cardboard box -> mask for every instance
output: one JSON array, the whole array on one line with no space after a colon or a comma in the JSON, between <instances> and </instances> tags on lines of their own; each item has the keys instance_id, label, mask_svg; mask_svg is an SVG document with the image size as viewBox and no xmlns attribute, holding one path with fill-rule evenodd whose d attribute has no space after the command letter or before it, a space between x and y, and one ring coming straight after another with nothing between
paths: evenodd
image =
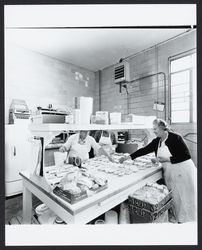
<instances>
[{"instance_id":1,"label":"cardboard box","mask_svg":"<svg viewBox=\"0 0 202 250\"><path fill-rule=\"evenodd\" d=\"M96 111L95 116L96 124L107 124L105 125L109 124L109 118L108 111Z\"/></svg>"}]
</instances>

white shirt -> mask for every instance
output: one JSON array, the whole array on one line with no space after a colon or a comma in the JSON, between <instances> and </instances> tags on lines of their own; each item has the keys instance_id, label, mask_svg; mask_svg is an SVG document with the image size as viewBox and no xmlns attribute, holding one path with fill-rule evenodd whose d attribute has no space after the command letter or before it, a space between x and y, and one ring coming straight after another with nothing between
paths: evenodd
<instances>
[{"instance_id":1,"label":"white shirt","mask_svg":"<svg viewBox=\"0 0 202 250\"><path fill-rule=\"evenodd\" d=\"M78 150L81 151L81 148L85 148L85 151L89 153L92 147L96 153L98 153L97 152L101 146L96 142L94 138L88 135L82 143L83 144L79 144L79 133L76 134L72 135L71 135L68 139L66 143L64 145L67 151L71 151L69 153L70 156L79 156L79 154Z\"/></svg>"}]
</instances>

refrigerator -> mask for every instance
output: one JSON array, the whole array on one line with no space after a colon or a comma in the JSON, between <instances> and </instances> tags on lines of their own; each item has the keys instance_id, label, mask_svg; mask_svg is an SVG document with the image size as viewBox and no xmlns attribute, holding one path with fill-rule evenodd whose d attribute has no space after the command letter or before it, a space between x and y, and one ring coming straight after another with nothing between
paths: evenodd
<instances>
[{"instance_id":1,"label":"refrigerator","mask_svg":"<svg viewBox=\"0 0 202 250\"><path fill-rule=\"evenodd\" d=\"M31 135L28 128L28 120L22 120L14 124L5 125L5 193L6 197L7 197L22 193L23 189L22 180L19 174L20 171L25 170L29 167L30 161L31 144L29 139Z\"/></svg>"}]
</instances>

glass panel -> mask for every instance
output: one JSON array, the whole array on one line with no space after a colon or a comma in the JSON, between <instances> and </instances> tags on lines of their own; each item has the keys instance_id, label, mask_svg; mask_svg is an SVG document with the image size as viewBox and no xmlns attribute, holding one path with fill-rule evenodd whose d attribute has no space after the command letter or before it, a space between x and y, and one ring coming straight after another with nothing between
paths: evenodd
<instances>
[{"instance_id":1,"label":"glass panel","mask_svg":"<svg viewBox=\"0 0 202 250\"><path fill-rule=\"evenodd\" d=\"M189 56L187 56L171 61L171 73L174 72L189 68L192 66L192 59L190 54Z\"/></svg>"},{"instance_id":2,"label":"glass panel","mask_svg":"<svg viewBox=\"0 0 202 250\"><path fill-rule=\"evenodd\" d=\"M182 85L177 85L173 87L172 88L172 93L176 94L179 93L187 93L188 92L189 94L189 84L180 84Z\"/></svg>"},{"instance_id":3,"label":"glass panel","mask_svg":"<svg viewBox=\"0 0 202 250\"><path fill-rule=\"evenodd\" d=\"M172 111L181 110L189 110L189 102L183 102L179 103L181 102L175 103L172 102L172 106L170 107L172 107Z\"/></svg>"},{"instance_id":4,"label":"glass panel","mask_svg":"<svg viewBox=\"0 0 202 250\"><path fill-rule=\"evenodd\" d=\"M172 86L177 85L183 83L187 83L187 82L189 79L189 71L187 71L189 70L177 73L171 74L171 84Z\"/></svg>"},{"instance_id":5,"label":"glass panel","mask_svg":"<svg viewBox=\"0 0 202 250\"><path fill-rule=\"evenodd\" d=\"M171 114L171 118L173 123L182 122L190 122L191 118L190 114L192 114L193 122L196 122L197 118L197 112L196 114L197 107L197 103L196 98L197 98L196 69L196 53L171 61ZM190 110L190 101L193 101L192 106ZM192 73L192 80L190 76L191 71ZM190 85L192 89L190 93Z\"/></svg>"},{"instance_id":6,"label":"glass panel","mask_svg":"<svg viewBox=\"0 0 202 250\"><path fill-rule=\"evenodd\" d=\"M183 93L179 93L181 94L172 95L172 102L175 102L173 103L178 102L186 102L190 101L190 96L188 96L188 94L183 95L185 94Z\"/></svg>"},{"instance_id":7,"label":"glass panel","mask_svg":"<svg viewBox=\"0 0 202 250\"><path fill-rule=\"evenodd\" d=\"M179 93L174 93L176 92L172 93L172 102L176 100L174 99L179 99L183 98L183 103L185 99L186 101L187 97L188 99L190 95L189 92Z\"/></svg>"},{"instance_id":8,"label":"glass panel","mask_svg":"<svg viewBox=\"0 0 202 250\"><path fill-rule=\"evenodd\" d=\"M190 112L188 111L173 111L172 114L172 121L173 123L182 122L189 122Z\"/></svg>"}]
</instances>

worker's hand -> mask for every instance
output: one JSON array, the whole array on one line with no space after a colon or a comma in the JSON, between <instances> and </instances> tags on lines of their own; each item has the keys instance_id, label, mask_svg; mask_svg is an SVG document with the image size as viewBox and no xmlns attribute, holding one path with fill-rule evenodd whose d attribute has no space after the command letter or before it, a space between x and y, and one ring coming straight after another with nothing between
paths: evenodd
<instances>
[{"instance_id":1,"label":"worker's hand","mask_svg":"<svg viewBox=\"0 0 202 250\"><path fill-rule=\"evenodd\" d=\"M125 157L121 157L119 160L119 164L120 162L121 164L125 161Z\"/></svg>"},{"instance_id":2,"label":"worker's hand","mask_svg":"<svg viewBox=\"0 0 202 250\"><path fill-rule=\"evenodd\" d=\"M114 163L115 162L113 158L112 157L108 157L111 162Z\"/></svg>"},{"instance_id":3,"label":"worker's hand","mask_svg":"<svg viewBox=\"0 0 202 250\"><path fill-rule=\"evenodd\" d=\"M61 146L59 149L59 152L66 152L66 150L65 146Z\"/></svg>"},{"instance_id":4,"label":"worker's hand","mask_svg":"<svg viewBox=\"0 0 202 250\"><path fill-rule=\"evenodd\" d=\"M158 158L156 157L151 159L152 165L152 166L156 167L159 166L160 163Z\"/></svg>"},{"instance_id":5,"label":"worker's hand","mask_svg":"<svg viewBox=\"0 0 202 250\"><path fill-rule=\"evenodd\" d=\"M151 161L153 164L158 164L159 162L158 158L152 158Z\"/></svg>"},{"instance_id":6,"label":"worker's hand","mask_svg":"<svg viewBox=\"0 0 202 250\"><path fill-rule=\"evenodd\" d=\"M158 161L161 163L168 162L170 162L170 158L168 157L158 157Z\"/></svg>"},{"instance_id":7,"label":"worker's hand","mask_svg":"<svg viewBox=\"0 0 202 250\"><path fill-rule=\"evenodd\" d=\"M131 157L129 156L124 156L119 159L119 163L122 163L127 160L131 159Z\"/></svg>"}]
</instances>

